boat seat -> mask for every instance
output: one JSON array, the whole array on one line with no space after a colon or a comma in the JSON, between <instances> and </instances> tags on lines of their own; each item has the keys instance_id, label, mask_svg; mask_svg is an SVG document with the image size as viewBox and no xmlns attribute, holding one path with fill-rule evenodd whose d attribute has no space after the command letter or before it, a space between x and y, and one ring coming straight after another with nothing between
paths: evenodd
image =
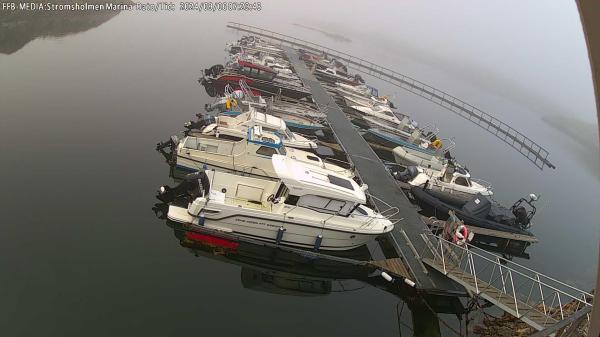
<instances>
[{"instance_id":1,"label":"boat seat","mask_svg":"<svg viewBox=\"0 0 600 337\"><path fill-rule=\"evenodd\" d=\"M244 184L238 184L236 190L236 198L247 200L247 201L262 204L263 200L264 189L259 187L252 186Z\"/></svg>"}]
</instances>

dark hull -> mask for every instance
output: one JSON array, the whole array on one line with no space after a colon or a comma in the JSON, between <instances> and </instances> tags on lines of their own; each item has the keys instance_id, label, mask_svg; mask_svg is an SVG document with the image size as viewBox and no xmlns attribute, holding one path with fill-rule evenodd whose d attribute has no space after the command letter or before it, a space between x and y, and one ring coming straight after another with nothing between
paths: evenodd
<instances>
[{"instance_id":1,"label":"dark hull","mask_svg":"<svg viewBox=\"0 0 600 337\"><path fill-rule=\"evenodd\" d=\"M361 84L357 81L351 78L347 78L342 76L337 76L319 72L315 72L314 75L319 79L326 82L333 83L340 82L351 85L358 85Z\"/></svg>"},{"instance_id":2,"label":"dark hull","mask_svg":"<svg viewBox=\"0 0 600 337\"><path fill-rule=\"evenodd\" d=\"M398 146L400 146L400 144L385 138L379 136L378 134L367 131L363 134L363 138L368 141L367 142L379 145L390 150L390 151L394 148Z\"/></svg>"},{"instance_id":3,"label":"dark hull","mask_svg":"<svg viewBox=\"0 0 600 337\"><path fill-rule=\"evenodd\" d=\"M223 94L225 86L229 84L234 90L240 89L239 84L239 80L244 80L253 92L262 96L274 96L280 93L283 96L295 99L301 99L310 96L310 91L304 88L297 88L279 85L278 83L249 78L242 75L224 75L216 78L206 77L200 79L199 81L205 88L208 95L212 97Z\"/></svg>"},{"instance_id":4,"label":"dark hull","mask_svg":"<svg viewBox=\"0 0 600 337\"><path fill-rule=\"evenodd\" d=\"M530 232L525 230L485 219L474 217L462 211L462 209L446 203L431 195L420 187L411 187L411 193L419 203L422 208L432 210L438 218L441 216L448 217L448 210L453 210L458 218L464 221L464 223L470 226L484 228L499 231L524 235L531 236L535 236Z\"/></svg>"}]
</instances>

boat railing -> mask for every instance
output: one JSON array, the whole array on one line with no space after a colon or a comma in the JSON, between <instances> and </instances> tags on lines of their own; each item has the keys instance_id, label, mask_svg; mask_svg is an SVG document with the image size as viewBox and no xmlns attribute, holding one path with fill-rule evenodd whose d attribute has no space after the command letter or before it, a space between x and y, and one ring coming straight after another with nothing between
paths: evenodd
<instances>
[{"instance_id":1,"label":"boat railing","mask_svg":"<svg viewBox=\"0 0 600 337\"><path fill-rule=\"evenodd\" d=\"M443 146L438 149L436 149L435 153L437 156L441 156L447 153L452 149L455 148L456 144L454 140L454 138L441 138L440 141L442 141Z\"/></svg>"},{"instance_id":2,"label":"boat railing","mask_svg":"<svg viewBox=\"0 0 600 337\"><path fill-rule=\"evenodd\" d=\"M488 190L491 190L492 188L492 184L489 182L485 180L477 178L470 178L471 181L483 186L485 188Z\"/></svg>"},{"instance_id":3,"label":"boat railing","mask_svg":"<svg viewBox=\"0 0 600 337\"><path fill-rule=\"evenodd\" d=\"M445 145L443 148L443 153L447 153L448 152L456 147L456 143L454 139L455 138L446 138L442 139L443 143L444 141L451 144L449 145Z\"/></svg>"},{"instance_id":4,"label":"boat railing","mask_svg":"<svg viewBox=\"0 0 600 337\"><path fill-rule=\"evenodd\" d=\"M437 126L437 125L431 123L427 123L422 127L417 128L420 130L422 135L429 133L429 135L433 135L437 136L437 133L438 135L440 130Z\"/></svg>"},{"instance_id":5,"label":"boat railing","mask_svg":"<svg viewBox=\"0 0 600 337\"><path fill-rule=\"evenodd\" d=\"M259 101L259 97L252 92L251 88L250 88L245 80L239 80L239 86L245 98L252 101L254 103L260 103Z\"/></svg>"},{"instance_id":6,"label":"boat railing","mask_svg":"<svg viewBox=\"0 0 600 337\"><path fill-rule=\"evenodd\" d=\"M556 321L562 320L580 310L591 308L594 297L590 292L584 291L536 271L476 247L468 243L460 245L445 239L441 236L429 232L421 235L429 244L427 245L432 254L430 258L423 255L426 259L430 259L432 264L440 271L468 287L477 295L486 296L516 317L542 328ZM590 319L589 312L586 319Z\"/></svg>"},{"instance_id":7,"label":"boat railing","mask_svg":"<svg viewBox=\"0 0 600 337\"><path fill-rule=\"evenodd\" d=\"M398 207L390 205L390 204L383 200L367 192L366 191L366 195L370 198L375 201L379 204L388 207L382 211L380 206L376 207L378 208L378 213L387 218L395 224L396 223L402 219L393 220L395 219L391 219L400 212Z\"/></svg>"},{"instance_id":8,"label":"boat railing","mask_svg":"<svg viewBox=\"0 0 600 337\"><path fill-rule=\"evenodd\" d=\"M346 169L354 170L354 168L355 168L353 164L347 161L342 160L335 158L322 158L323 161L329 163L337 165L342 167Z\"/></svg>"}]
</instances>

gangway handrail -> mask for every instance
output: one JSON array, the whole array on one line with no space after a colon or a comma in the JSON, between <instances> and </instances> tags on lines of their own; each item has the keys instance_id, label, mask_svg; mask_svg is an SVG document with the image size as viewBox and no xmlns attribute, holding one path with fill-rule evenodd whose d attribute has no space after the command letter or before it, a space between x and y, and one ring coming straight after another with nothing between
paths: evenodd
<instances>
[{"instance_id":1,"label":"gangway handrail","mask_svg":"<svg viewBox=\"0 0 600 337\"><path fill-rule=\"evenodd\" d=\"M264 29L259 27L233 22L228 22L227 27L263 36L269 39L273 39L293 45L329 54L345 61L359 67L355 69L368 74L378 73L380 79L427 99L449 110L470 121L489 132L516 150L541 170L546 166L552 168L556 167L548 160L549 152L528 137L497 118L470 104L452 95L411 77L355 56L298 38Z\"/></svg>"},{"instance_id":2,"label":"gangway handrail","mask_svg":"<svg viewBox=\"0 0 600 337\"><path fill-rule=\"evenodd\" d=\"M556 320L561 320L568 316L563 307L567 303L562 300L567 299L569 303L578 303L575 309L570 315L584 307L593 305L594 295L514 262L506 260L494 254L479 249L467 243L459 245L431 232L422 234L426 242L430 242L429 247L433 261L438 261L442 272L446 275L453 276L466 287L473 287L476 294L485 294L487 290L493 288L512 299L510 304L497 297L490 299L498 301L497 305L503 305L509 307L508 311L516 317L522 319L539 330ZM494 266L489 275L484 273L490 266ZM463 281L466 274L473 278L469 281ZM528 289L529 293L520 293L524 287ZM477 270L475 260L479 262ZM533 312L539 313L526 316ZM501 286L496 284L501 280ZM541 314L544 318L539 318ZM591 319L588 314L587 319Z\"/></svg>"},{"instance_id":3,"label":"gangway handrail","mask_svg":"<svg viewBox=\"0 0 600 337\"><path fill-rule=\"evenodd\" d=\"M590 297L594 297L594 295L584 290L582 290L551 277L543 274L524 266L512 261L499 257L494 254L487 252L477 248L477 247L467 243L462 246L458 245L439 236L432 233L427 233L427 235L432 236L439 240L441 240L452 246L457 247L463 250L467 251L471 254L476 255L482 258L491 262L496 262L492 258L498 258L503 259L504 263L501 262L504 268L508 268L524 276L533 280L533 278L513 268L508 267L507 264L513 265L517 268L520 268L532 273L534 273L544 278L575 291L579 293ZM487 257L480 253L475 252L477 251L488 253L492 257ZM573 296L559 289L555 289L558 291L564 292L564 294L569 296Z\"/></svg>"}]
</instances>

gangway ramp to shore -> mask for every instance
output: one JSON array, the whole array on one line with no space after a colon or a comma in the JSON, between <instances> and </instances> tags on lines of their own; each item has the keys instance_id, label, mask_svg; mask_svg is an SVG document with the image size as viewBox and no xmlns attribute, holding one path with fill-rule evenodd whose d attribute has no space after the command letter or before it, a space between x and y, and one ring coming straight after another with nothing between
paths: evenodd
<instances>
[{"instance_id":1,"label":"gangway ramp to shore","mask_svg":"<svg viewBox=\"0 0 600 337\"><path fill-rule=\"evenodd\" d=\"M425 233L421 235L427 244L429 250L428 254L424 254L423 262L462 285L475 296L479 296L538 330L548 329L579 315L583 318L589 320L594 296L586 291L580 290L550 277L477 248L468 244L458 245L430 233ZM567 310L566 304L571 303L571 309Z\"/></svg>"},{"instance_id":2,"label":"gangway ramp to shore","mask_svg":"<svg viewBox=\"0 0 600 337\"><path fill-rule=\"evenodd\" d=\"M352 68L363 73L376 77L397 87L415 94L452 112L482 128L496 137L511 147L540 169L545 167L556 168L548 159L549 152L527 136L490 114L444 91L393 70L355 56L301 39L253 26L234 22L229 22L226 27L263 37L276 43L288 45L318 53L324 53L338 60L345 62Z\"/></svg>"}]
</instances>

